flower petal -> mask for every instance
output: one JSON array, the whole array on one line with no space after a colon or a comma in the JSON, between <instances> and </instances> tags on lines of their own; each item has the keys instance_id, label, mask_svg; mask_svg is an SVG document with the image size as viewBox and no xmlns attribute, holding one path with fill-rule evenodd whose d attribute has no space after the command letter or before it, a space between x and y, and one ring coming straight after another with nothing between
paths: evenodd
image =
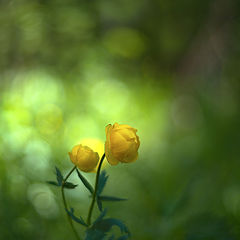
<instances>
[{"instance_id":1,"label":"flower petal","mask_svg":"<svg viewBox=\"0 0 240 240\"><path fill-rule=\"evenodd\" d=\"M113 126L110 124L108 124L105 128L106 137L108 135L110 130Z\"/></svg>"},{"instance_id":2,"label":"flower petal","mask_svg":"<svg viewBox=\"0 0 240 240\"><path fill-rule=\"evenodd\" d=\"M115 159L111 153L109 146L109 142L107 140L105 143L105 152L107 160L111 165L116 165L118 164L118 160Z\"/></svg>"}]
</instances>

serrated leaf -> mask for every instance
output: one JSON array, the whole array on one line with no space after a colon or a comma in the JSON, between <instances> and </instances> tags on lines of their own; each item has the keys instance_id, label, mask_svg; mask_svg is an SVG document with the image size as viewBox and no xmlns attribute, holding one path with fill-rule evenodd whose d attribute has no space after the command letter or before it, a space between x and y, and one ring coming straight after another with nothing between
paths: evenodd
<instances>
[{"instance_id":1,"label":"serrated leaf","mask_svg":"<svg viewBox=\"0 0 240 240\"><path fill-rule=\"evenodd\" d=\"M99 230L90 228L86 230L86 235L84 239L85 240L104 240L106 235L107 234Z\"/></svg>"},{"instance_id":2,"label":"serrated leaf","mask_svg":"<svg viewBox=\"0 0 240 240\"><path fill-rule=\"evenodd\" d=\"M104 196L98 196L98 200L99 199L102 201L126 201L127 199L115 197L113 196L106 196L102 195Z\"/></svg>"},{"instance_id":3,"label":"serrated leaf","mask_svg":"<svg viewBox=\"0 0 240 240\"><path fill-rule=\"evenodd\" d=\"M57 187L62 186L57 183L58 182L52 181L46 181L46 183L56 186L59 186Z\"/></svg>"},{"instance_id":4,"label":"serrated leaf","mask_svg":"<svg viewBox=\"0 0 240 240\"><path fill-rule=\"evenodd\" d=\"M100 195L102 192L105 186L108 179L108 176L105 170L103 170L100 175L99 178L98 186L97 191L97 195Z\"/></svg>"},{"instance_id":5,"label":"serrated leaf","mask_svg":"<svg viewBox=\"0 0 240 240\"><path fill-rule=\"evenodd\" d=\"M98 196L97 198L97 204L99 211L102 211L102 203L100 199L99 198Z\"/></svg>"},{"instance_id":6,"label":"serrated leaf","mask_svg":"<svg viewBox=\"0 0 240 240\"><path fill-rule=\"evenodd\" d=\"M119 228L122 234L125 234L118 240L124 240L130 237L130 233L128 229L124 223L121 220L113 218L108 218L104 219L105 216L107 211L108 210L104 209L99 216L95 221L90 228L88 228L86 232L86 236L85 240L101 240L105 239L106 235L111 229L114 226L120 227ZM112 240L114 239L114 235L113 235L107 240Z\"/></svg>"},{"instance_id":7,"label":"serrated leaf","mask_svg":"<svg viewBox=\"0 0 240 240\"><path fill-rule=\"evenodd\" d=\"M79 218L74 215L74 209L72 208L70 208L70 212L68 209L65 209L70 217L76 222L82 224L82 225L87 227L88 226L85 222L81 216Z\"/></svg>"},{"instance_id":8,"label":"serrated leaf","mask_svg":"<svg viewBox=\"0 0 240 240\"><path fill-rule=\"evenodd\" d=\"M64 184L64 188L71 189L73 189L77 187L79 185L74 184L70 182L65 182Z\"/></svg>"},{"instance_id":9,"label":"serrated leaf","mask_svg":"<svg viewBox=\"0 0 240 240\"><path fill-rule=\"evenodd\" d=\"M63 176L60 170L56 167L55 166L56 171L56 175L57 181L59 185L62 185L63 177Z\"/></svg>"},{"instance_id":10,"label":"serrated leaf","mask_svg":"<svg viewBox=\"0 0 240 240\"><path fill-rule=\"evenodd\" d=\"M82 174L78 171L80 170L76 169L78 176L84 185L90 192L92 195L94 191L94 190L90 183L88 182L86 178L82 176Z\"/></svg>"},{"instance_id":11,"label":"serrated leaf","mask_svg":"<svg viewBox=\"0 0 240 240\"><path fill-rule=\"evenodd\" d=\"M113 218L106 218L108 219L103 219L99 221L97 221L93 224L92 228L95 229L99 230L105 233L109 231L110 231L113 226L118 226L121 232L124 233L128 234L130 237L130 233L128 229L124 223L121 220Z\"/></svg>"},{"instance_id":12,"label":"serrated leaf","mask_svg":"<svg viewBox=\"0 0 240 240\"><path fill-rule=\"evenodd\" d=\"M105 216L107 212L107 211L106 207L100 214L96 220L94 221L93 225L102 220Z\"/></svg>"}]
</instances>

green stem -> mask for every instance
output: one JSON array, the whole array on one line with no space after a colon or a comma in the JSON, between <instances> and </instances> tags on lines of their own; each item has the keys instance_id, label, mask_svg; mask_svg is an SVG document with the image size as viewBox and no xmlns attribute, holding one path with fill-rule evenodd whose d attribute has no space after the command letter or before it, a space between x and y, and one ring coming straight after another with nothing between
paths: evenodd
<instances>
[{"instance_id":1,"label":"green stem","mask_svg":"<svg viewBox=\"0 0 240 240\"><path fill-rule=\"evenodd\" d=\"M68 209L66 200L64 192L64 185L67 180L72 173L76 168L76 166L74 166L72 170L67 174L67 176L63 179L61 188L63 203L66 210ZM68 219L72 229L76 237L76 239L80 240L80 239L76 230L73 224L72 219L68 214L67 212Z\"/></svg>"},{"instance_id":2,"label":"green stem","mask_svg":"<svg viewBox=\"0 0 240 240\"><path fill-rule=\"evenodd\" d=\"M105 153L104 153L100 161L97 171L96 177L95 186L92 198L92 200L89 210L87 220L87 225L90 226L91 224L91 219L92 213L94 206L96 198L97 191L99 178L101 168L103 161L105 157Z\"/></svg>"}]
</instances>

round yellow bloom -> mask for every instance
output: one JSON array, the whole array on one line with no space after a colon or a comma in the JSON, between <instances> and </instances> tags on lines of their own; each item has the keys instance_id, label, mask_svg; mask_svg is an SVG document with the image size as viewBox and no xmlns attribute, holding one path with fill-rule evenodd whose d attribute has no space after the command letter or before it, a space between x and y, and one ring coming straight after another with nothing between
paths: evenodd
<instances>
[{"instance_id":1,"label":"round yellow bloom","mask_svg":"<svg viewBox=\"0 0 240 240\"><path fill-rule=\"evenodd\" d=\"M132 162L136 160L138 156L138 150L140 143L139 138L136 134L137 130L127 125L115 123L113 126L110 124L105 127L106 134L105 151L106 157L108 161L111 165L115 165L119 162L126 163Z\"/></svg>"},{"instance_id":2,"label":"round yellow bloom","mask_svg":"<svg viewBox=\"0 0 240 240\"><path fill-rule=\"evenodd\" d=\"M98 153L100 158L101 158L101 157L104 153L105 151L104 146L104 142L102 140L95 138L83 138L85 139L81 139L80 141L82 145L85 145L91 148L93 151ZM105 159L104 158L101 168L103 169L105 168L107 164L107 160ZM99 164L100 164L100 161L98 161L98 163L96 167L93 171L94 172L96 172Z\"/></svg>"},{"instance_id":3,"label":"round yellow bloom","mask_svg":"<svg viewBox=\"0 0 240 240\"><path fill-rule=\"evenodd\" d=\"M81 170L85 172L90 172L94 170L98 163L99 159L99 155L90 148L88 146L84 146L80 144L73 147L72 152L70 152L68 153L73 164L75 165Z\"/></svg>"}]
</instances>

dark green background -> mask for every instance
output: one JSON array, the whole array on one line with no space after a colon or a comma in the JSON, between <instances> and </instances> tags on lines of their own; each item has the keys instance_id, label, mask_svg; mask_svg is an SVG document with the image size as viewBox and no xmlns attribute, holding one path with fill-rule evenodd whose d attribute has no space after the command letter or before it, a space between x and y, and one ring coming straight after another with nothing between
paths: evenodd
<instances>
[{"instance_id":1,"label":"dark green background","mask_svg":"<svg viewBox=\"0 0 240 240\"><path fill-rule=\"evenodd\" d=\"M65 174L73 167L66 153L83 138L96 138L105 141L105 126L109 123L125 123L137 128L141 143L138 160L134 163L105 168L110 176L105 193L128 198L127 202L105 204L110 216L122 219L130 229L134 240L223 240L240 239L240 116L239 112L240 92L240 1L228 0L179 1L155 0L38 0L0 0L0 239L27 239L31 240L74 239L63 209L59 189L46 185L45 180L54 180L54 165L58 166ZM76 190L68 190L67 199L85 219L89 202L88 193L80 183ZM94 173L84 175L94 183ZM71 176L72 182L78 183L77 176Z\"/></svg>"}]
</instances>

